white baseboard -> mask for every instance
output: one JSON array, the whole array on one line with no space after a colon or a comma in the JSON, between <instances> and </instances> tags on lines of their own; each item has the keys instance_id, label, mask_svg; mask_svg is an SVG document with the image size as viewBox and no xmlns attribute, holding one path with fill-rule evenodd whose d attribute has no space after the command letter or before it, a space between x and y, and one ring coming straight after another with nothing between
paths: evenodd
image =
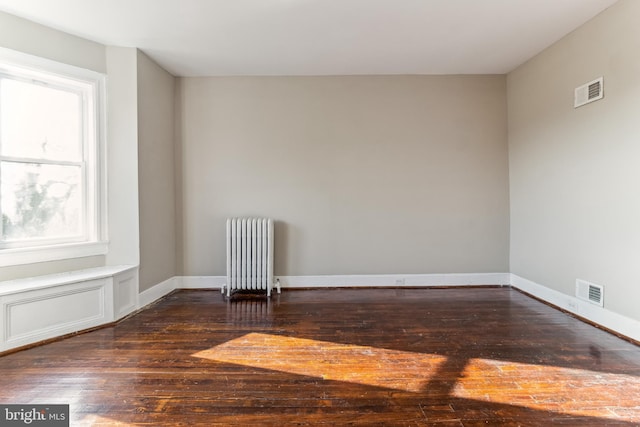
<instances>
[{"instance_id":1,"label":"white baseboard","mask_svg":"<svg viewBox=\"0 0 640 427\"><path fill-rule=\"evenodd\" d=\"M462 274L402 274L380 275L329 275L307 276L277 276L280 280L282 288L322 288L345 287L411 287L434 286L467 286L490 285L510 285L510 273L483 273L467 274Z\"/></svg>"},{"instance_id":2,"label":"white baseboard","mask_svg":"<svg viewBox=\"0 0 640 427\"><path fill-rule=\"evenodd\" d=\"M579 299L573 296L567 295L514 274L511 274L511 284L514 288L519 289L559 308L574 314L614 332L634 340L640 342L640 321L635 320L590 303Z\"/></svg>"},{"instance_id":3,"label":"white baseboard","mask_svg":"<svg viewBox=\"0 0 640 427\"><path fill-rule=\"evenodd\" d=\"M178 288L177 284L180 278L178 277L172 277L152 287L147 289L139 294L138 299L138 308L142 308L156 301L165 296L174 290Z\"/></svg>"},{"instance_id":4,"label":"white baseboard","mask_svg":"<svg viewBox=\"0 0 640 427\"><path fill-rule=\"evenodd\" d=\"M280 281L282 288L324 288L347 287L410 287L433 286L467 286L490 285L510 285L510 273L464 273L462 274L403 274L381 275L328 275L306 276L276 276ZM176 278L176 289L221 289L226 282L226 276L182 276Z\"/></svg>"}]
</instances>

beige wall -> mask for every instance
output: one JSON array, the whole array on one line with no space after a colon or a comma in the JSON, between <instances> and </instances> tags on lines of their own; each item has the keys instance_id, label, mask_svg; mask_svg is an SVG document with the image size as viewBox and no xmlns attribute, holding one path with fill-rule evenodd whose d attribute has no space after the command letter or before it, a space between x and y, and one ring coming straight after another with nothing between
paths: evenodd
<instances>
[{"instance_id":1,"label":"beige wall","mask_svg":"<svg viewBox=\"0 0 640 427\"><path fill-rule=\"evenodd\" d=\"M640 40L640 1L623 0L508 75L508 101L511 211L511 272L569 295L574 295L575 281L578 277L604 286L604 307L640 321L640 280L640 178ZM605 99L576 109L573 108L573 89L600 76L604 77Z\"/></svg>"},{"instance_id":2,"label":"beige wall","mask_svg":"<svg viewBox=\"0 0 640 427\"><path fill-rule=\"evenodd\" d=\"M138 91L138 170L140 230L140 267L139 274L140 291L147 289L176 275L176 216L174 156L174 92L175 80L173 76L160 67L142 52L138 51Z\"/></svg>"},{"instance_id":3,"label":"beige wall","mask_svg":"<svg viewBox=\"0 0 640 427\"><path fill-rule=\"evenodd\" d=\"M359 76L355 77L290 77L180 78L181 193L183 249L180 253L185 275L225 275L224 219L229 216L262 215L276 218L276 275L508 272L508 179L506 125L506 82L504 76Z\"/></svg>"}]
</instances>

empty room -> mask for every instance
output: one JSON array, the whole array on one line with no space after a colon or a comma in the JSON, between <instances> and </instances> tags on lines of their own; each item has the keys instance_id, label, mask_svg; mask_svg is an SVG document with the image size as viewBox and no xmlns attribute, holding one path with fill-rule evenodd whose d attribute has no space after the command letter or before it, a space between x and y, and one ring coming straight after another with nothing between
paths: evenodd
<instances>
[{"instance_id":1,"label":"empty room","mask_svg":"<svg viewBox=\"0 0 640 427\"><path fill-rule=\"evenodd\" d=\"M0 426L340 425L437 426L640 426L640 95L640 0L0 0Z\"/></svg>"}]
</instances>

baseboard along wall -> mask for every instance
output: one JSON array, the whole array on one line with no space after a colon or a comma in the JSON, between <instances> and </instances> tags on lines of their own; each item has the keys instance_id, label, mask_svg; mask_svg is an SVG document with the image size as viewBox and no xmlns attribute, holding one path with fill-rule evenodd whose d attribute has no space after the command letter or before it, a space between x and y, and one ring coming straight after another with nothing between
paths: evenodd
<instances>
[{"instance_id":1,"label":"baseboard along wall","mask_svg":"<svg viewBox=\"0 0 640 427\"><path fill-rule=\"evenodd\" d=\"M87 329L112 323L153 303L177 289L221 289L226 282L226 276L178 276L170 278L138 294L138 269L134 266L120 266L48 276L13 282L0 282L0 353L16 348ZM362 287L410 287L465 286L510 286L619 335L640 343L640 322L510 273L460 274L417 274L359 275L277 276L283 289L309 288Z\"/></svg>"}]
</instances>

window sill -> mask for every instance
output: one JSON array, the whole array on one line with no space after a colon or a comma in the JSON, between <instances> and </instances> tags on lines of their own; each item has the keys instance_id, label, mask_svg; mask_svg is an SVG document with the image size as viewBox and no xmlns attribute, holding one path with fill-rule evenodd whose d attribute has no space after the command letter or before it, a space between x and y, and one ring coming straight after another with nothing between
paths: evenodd
<instances>
[{"instance_id":1,"label":"window sill","mask_svg":"<svg viewBox=\"0 0 640 427\"><path fill-rule=\"evenodd\" d=\"M0 267L4 267L36 263L101 255L107 254L108 250L108 241L101 242L78 243L38 247L0 250Z\"/></svg>"}]
</instances>

